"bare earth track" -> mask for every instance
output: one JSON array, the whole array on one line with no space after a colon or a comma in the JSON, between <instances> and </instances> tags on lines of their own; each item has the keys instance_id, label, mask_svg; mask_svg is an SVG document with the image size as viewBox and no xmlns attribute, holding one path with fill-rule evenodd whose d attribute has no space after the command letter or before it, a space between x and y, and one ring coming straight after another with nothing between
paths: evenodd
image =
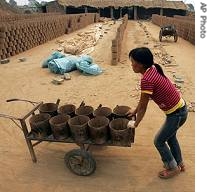
<instances>
[{"instance_id":1,"label":"bare earth track","mask_svg":"<svg viewBox=\"0 0 210 192\"><path fill-rule=\"evenodd\" d=\"M0 191L11 192L42 192L46 191L53 192L64 192L68 191L75 192L155 192L190 192L194 191L195 183L194 161L195 153L194 149L195 143L194 127L195 121L195 114L190 112L189 117L186 123L181 129L178 134L187 171L174 178L169 180L162 180L157 177L157 173L162 169L162 166L159 155L153 144L153 138L156 132L164 120L164 115L156 105L151 100L146 115L136 130L135 142L131 148L117 147L93 146L91 150L97 164L96 172L92 176L84 177L76 176L65 167L64 160L65 153L73 149L78 147L74 144L49 143L45 142L35 147L35 151L38 161L35 165L32 161L22 133L15 124L7 119L0 118L0 133L1 137L0 144ZM138 76L132 72L128 55L130 49L139 46L146 46L152 49L156 62L163 62L161 58L166 57L170 60L170 64L164 64L163 68L166 74L173 80L173 75L180 76L184 79L181 90L185 99L188 103L194 101L195 90L194 86L195 78L194 74L195 70L195 46L180 38L175 44L172 39L163 40L160 44L158 40L159 27L149 22L142 21L142 22L129 21L125 33L122 47L121 60L116 66L111 66L111 41L115 33L117 24L112 26L108 32L99 41L91 55L96 63L104 69L104 73L98 76L87 76L83 75L77 71L71 72L71 80L65 82L61 85L55 85L50 82L55 75L50 73L48 69L41 68L42 61L50 55L57 47L56 39L47 43L10 58L10 64L0 65L1 76L0 81L1 94L0 101L0 113L8 114L20 117L31 109L31 105L17 102L11 103L6 103L6 100L12 98L22 98L36 101L55 102L59 97L61 100L61 104L70 103L74 104L78 106L84 98L86 104L91 105L95 108L100 104L113 108L118 104L127 105L133 107L137 104L139 96L139 90L137 90ZM73 37L77 32L63 36L57 39L61 39ZM26 57L26 62L18 62L20 57ZM93 26L89 26L79 31L85 31Z\"/></svg>"}]
</instances>

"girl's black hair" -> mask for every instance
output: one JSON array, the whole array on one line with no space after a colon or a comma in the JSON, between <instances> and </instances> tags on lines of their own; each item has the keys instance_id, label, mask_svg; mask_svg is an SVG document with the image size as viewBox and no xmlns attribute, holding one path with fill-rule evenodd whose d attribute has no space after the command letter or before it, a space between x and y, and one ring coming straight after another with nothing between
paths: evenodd
<instances>
[{"instance_id":1,"label":"girl's black hair","mask_svg":"<svg viewBox=\"0 0 210 192\"><path fill-rule=\"evenodd\" d=\"M131 58L138 62L139 63L141 63L144 67L146 69L150 68L153 64L155 66L159 74L160 74L165 77L166 77L160 65L155 63L154 63L153 59L153 55L150 50L146 47L140 47L142 48L138 48L132 49L129 53L129 58Z\"/></svg>"}]
</instances>

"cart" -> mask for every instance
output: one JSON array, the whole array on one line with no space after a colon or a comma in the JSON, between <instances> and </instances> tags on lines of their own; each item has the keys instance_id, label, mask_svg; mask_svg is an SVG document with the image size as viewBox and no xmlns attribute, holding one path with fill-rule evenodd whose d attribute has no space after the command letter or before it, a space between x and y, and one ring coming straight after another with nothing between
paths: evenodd
<instances>
[{"instance_id":1,"label":"cart","mask_svg":"<svg viewBox=\"0 0 210 192\"><path fill-rule=\"evenodd\" d=\"M68 169L75 174L81 176L87 176L93 174L96 169L96 162L89 150L91 145L96 145L92 140L88 139L85 141L79 142L74 140L73 138L69 137L65 139L55 139L52 134L42 138L38 137L35 137L31 130L30 129L27 124L27 119L31 117L36 114L39 108L43 103L44 102L36 102L23 99L10 99L6 101L8 102L17 101L22 101L32 103L33 107L27 114L20 118L12 116L5 114L0 114L0 117L7 118L11 120L20 128L23 133L24 137L30 153L32 161L35 163L37 162L37 159L35 154L34 147L41 143L45 141L50 142L73 143L74 143L80 147L79 149L74 149L66 153L64 158L64 162ZM111 146L114 146L131 147L131 143L135 142L134 141L135 130L133 129L129 129L129 142L125 145L118 144L114 143L109 140L105 143L101 145ZM60 100L58 99L56 103L58 106L60 101Z\"/></svg>"},{"instance_id":2,"label":"cart","mask_svg":"<svg viewBox=\"0 0 210 192\"><path fill-rule=\"evenodd\" d=\"M159 33L159 38L160 42L162 41L162 37L169 38L173 36L174 38L174 42L177 42L178 38L178 36L175 25L164 25L166 26L162 26Z\"/></svg>"}]
</instances>

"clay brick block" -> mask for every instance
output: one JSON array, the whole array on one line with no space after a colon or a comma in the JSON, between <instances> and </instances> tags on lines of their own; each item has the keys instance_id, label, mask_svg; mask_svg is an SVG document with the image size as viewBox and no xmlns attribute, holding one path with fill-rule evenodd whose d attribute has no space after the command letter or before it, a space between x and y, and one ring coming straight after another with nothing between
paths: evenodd
<instances>
[{"instance_id":1,"label":"clay brick block","mask_svg":"<svg viewBox=\"0 0 210 192\"><path fill-rule=\"evenodd\" d=\"M118 64L118 60L116 59L112 59L111 64L113 65L117 65Z\"/></svg>"}]
</instances>

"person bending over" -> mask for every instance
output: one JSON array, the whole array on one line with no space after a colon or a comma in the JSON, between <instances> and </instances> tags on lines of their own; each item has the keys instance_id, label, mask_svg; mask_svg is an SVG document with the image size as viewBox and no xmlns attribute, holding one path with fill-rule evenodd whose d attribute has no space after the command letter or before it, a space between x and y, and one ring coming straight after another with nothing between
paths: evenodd
<instances>
[{"instance_id":1,"label":"person bending over","mask_svg":"<svg viewBox=\"0 0 210 192\"><path fill-rule=\"evenodd\" d=\"M139 102L136 108L128 111L127 115L130 116L136 115L136 121L129 121L128 126L130 128L136 128L144 117L146 110L148 105L149 99L152 99L166 115L166 118L164 123L157 133L154 139L154 144L158 151L160 155L165 169L159 172L158 176L165 179L170 178L176 175L185 170L182 157L180 146L176 135L178 130L185 122L187 118L188 113L186 104L184 100L175 86L164 73L160 65L154 63L153 59L153 55L149 48L144 47L136 48L131 50L129 54L129 58L131 61L131 65L134 72L142 74L140 82L141 90L141 94Z\"/></svg>"}]
</instances>

